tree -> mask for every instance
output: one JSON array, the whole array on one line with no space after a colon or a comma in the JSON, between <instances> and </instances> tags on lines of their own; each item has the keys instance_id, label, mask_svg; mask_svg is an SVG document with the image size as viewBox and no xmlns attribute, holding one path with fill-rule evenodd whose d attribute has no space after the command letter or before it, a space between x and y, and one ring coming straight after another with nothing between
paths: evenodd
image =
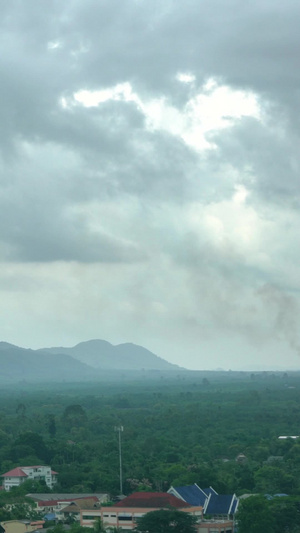
<instances>
[{"instance_id":1,"label":"tree","mask_svg":"<svg viewBox=\"0 0 300 533\"><path fill-rule=\"evenodd\" d=\"M106 529L101 518L99 517L97 517L94 522L93 528L95 533L105 533Z\"/></svg>"},{"instance_id":2,"label":"tree","mask_svg":"<svg viewBox=\"0 0 300 533\"><path fill-rule=\"evenodd\" d=\"M49 488L44 480L27 479L25 482L21 483L21 485L12 488L9 492L12 494L20 496L24 496L29 493L50 493L51 489Z\"/></svg>"},{"instance_id":3,"label":"tree","mask_svg":"<svg viewBox=\"0 0 300 533\"><path fill-rule=\"evenodd\" d=\"M65 529L63 525L61 524L57 524L52 528L48 529L48 532L51 533L65 533Z\"/></svg>"},{"instance_id":4,"label":"tree","mask_svg":"<svg viewBox=\"0 0 300 533\"><path fill-rule=\"evenodd\" d=\"M49 414L47 418L47 427L51 438L54 438L56 434L56 425L55 418L53 414Z\"/></svg>"},{"instance_id":5,"label":"tree","mask_svg":"<svg viewBox=\"0 0 300 533\"><path fill-rule=\"evenodd\" d=\"M239 533L274 533L274 529L275 523L273 515L269 508L267 500L262 496L251 496L240 503L237 516Z\"/></svg>"},{"instance_id":6,"label":"tree","mask_svg":"<svg viewBox=\"0 0 300 533\"><path fill-rule=\"evenodd\" d=\"M283 470L284 464L279 466L281 467L276 466L264 465L258 470L254 474L255 486L255 490L261 493L267 493L272 494L284 492L285 493L293 493L295 486L295 480L292 475L288 473Z\"/></svg>"},{"instance_id":7,"label":"tree","mask_svg":"<svg viewBox=\"0 0 300 533\"><path fill-rule=\"evenodd\" d=\"M81 525L77 522L74 522L70 527L70 533L91 533L91 528L83 526L79 526Z\"/></svg>"},{"instance_id":8,"label":"tree","mask_svg":"<svg viewBox=\"0 0 300 533\"><path fill-rule=\"evenodd\" d=\"M269 507L274 517L276 525L275 531L279 533L283 532L290 533L294 533L300 530L300 505L297 497L277 497L269 502Z\"/></svg>"},{"instance_id":9,"label":"tree","mask_svg":"<svg viewBox=\"0 0 300 533\"><path fill-rule=\"evenodd\" d=\"M27 431L27 432L20 434L13 445L18 446L26 446L30 447L31 453L36 454L36 457L44 461L48 461L49 452L47 447L44 441L42 436L35 432ZM12 450L13 452L13 447Z\"/></svg>"},{"instance_id":10,"label":"tree","mask_svg":"<svg viewBox=\"0 0 300 533\"><path fill-rule=\"evenodd\" d=\"M26 407L24 403L19 403L16 409L16 414L21 417L20 418L24 419L26 415Z\"/></svg>"},{"instance_id":11,"label":"tree","mask_svg":"<svg viewBox=\"0 0 300 533\"><path fill-rule=\"evenodd\" d=\"M85 411L81 405L79 404L73 404L66 407L63 414L62 420L66 428L69 429L73 427L77 428L80 427L85 424L87 420L87 416Z\"/></svg>"},{"instance_id":12,"label":"tree","mask_svg":"<svg viewBox=\"0 0 300 533\"><path fill-rule=\"evenodd\" d=\"M136 531L148 533L194 533L195 531L194 526L197 520L195 517L185 512L174 509L162 510L152 511L137 519L137 524Z\"/></svg>"}]
</instances>

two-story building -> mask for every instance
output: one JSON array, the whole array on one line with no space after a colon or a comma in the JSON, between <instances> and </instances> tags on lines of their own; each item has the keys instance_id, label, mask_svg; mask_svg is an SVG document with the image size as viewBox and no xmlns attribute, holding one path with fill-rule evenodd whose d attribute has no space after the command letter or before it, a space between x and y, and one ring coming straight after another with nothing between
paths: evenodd
<instances>
[{"instance_id":1,"label":"two-story building","mask_svg":"<svg viewBox=\"0 0 300 533\"><path fill-rule=\"evenodd\" d=\"M57 472L52 471L50 466L35 465L37 466L23 466L17 467L1 475L4 479L3 484L3 488L7 491L14 487L18 487L25 481L29 479L32 480L39 481L43 480L51 490L57 481Z\"/></svg>"}]
</instances>

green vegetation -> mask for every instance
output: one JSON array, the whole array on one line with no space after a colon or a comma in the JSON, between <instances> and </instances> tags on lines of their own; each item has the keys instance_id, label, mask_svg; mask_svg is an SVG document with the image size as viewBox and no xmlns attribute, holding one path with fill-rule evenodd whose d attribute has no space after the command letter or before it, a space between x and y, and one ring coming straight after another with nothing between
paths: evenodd
<instances>
[{"instance_id":1,"label":"green vegetation","mask_svg":"<svg viewBox=\"0 0 300 533\"><path fill-rule=\"evenodd\" d=\"M186 372L168 377L155 373L151 379L148 372L138 381L130 383L128 376L119 382L107 382L46 385L39 386L22 383L16 388L2 387L0 394L0 467L2 473L22 464L48 464L59 473L59 482L54 491L67 492L108 492L115 496L119 490L118 434L114 431L115 426L124 425L122 439L124 492L128 494L136 490L166 490L171 485L197 483L204 487L211 485L220 493L259 493L300 495L300 440L279 440L278 435L297 435L300 431L300 374L215 372ZM33 487L28 492L39 492L41 487ZM236 461L238 454L244 454L245 458ZM0 494L0 498L9 498L13 496Z\"/></svg>"},{"instance_id":2,"label":"green vegetation","mask_svg":"<svg viewBox=\"0 0 300 533\"><path fill-rule=\"evenodd\" d=\"M238 514L238 529L239 533L282 533L283 531L289 533L300 533L300 505L299 498L293 497L278 497L268 501L264 496L258 495L254 495L240 502Z\"/></svg>"},{"instance_id":3,"label":"green vegetation","mask_svg":"<svg viewBox=\"0 0 300 533\"><path fill-rule=\"evenodd\" d=\"M91 533L91 528L80 526L80 524L78 523L73 523L68 530L69 533ZM66 529L63 524L57 524L53 527L46 530L50 533L65 533Z\"/></svg>"},{"instance_id":4,"label":"green vegetation","mask_svg":"<svg viewBox=\"0 0 300 533\"><path fill-rule=\"evenodd\" d=\"M195 533L194 524L197 522L195 517L184 512L176 510L159 510L157 511L153 511L146 514L137 520L137 525L136 530L140 533Z\"/></svg>"}]
</instances>

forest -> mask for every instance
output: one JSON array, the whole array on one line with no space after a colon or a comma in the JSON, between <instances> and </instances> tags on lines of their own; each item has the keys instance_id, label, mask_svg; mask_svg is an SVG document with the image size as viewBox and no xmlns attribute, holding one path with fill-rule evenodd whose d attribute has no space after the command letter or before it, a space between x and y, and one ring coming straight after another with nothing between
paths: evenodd
<instances>
[{"instance_id":1,"label":"forest","mask_svg":"<svg viewBox=\"0 0 300 533\"><path fill-rule=\"evenodd\" d=\"M118 433L114 429L122 424L123 493L128 494L137 490L167 490L170 486L197 483L202 487L212 486L220 493L247 493L300 495L300 439L278 439L283 435L298 435L300 416L300 373L260 372L195 372L166 375L152 375L146 372L139 380L127 377L118 381L101 381L86 383L33 384L22 382L15 386L2 386L0 393L0 466L2 474L19 465L48 464L59 474L55 492L107 492L113 496L120 493ZM38 486L29 491L46 492L46 488Z\"/></svg>"}]
</instances>

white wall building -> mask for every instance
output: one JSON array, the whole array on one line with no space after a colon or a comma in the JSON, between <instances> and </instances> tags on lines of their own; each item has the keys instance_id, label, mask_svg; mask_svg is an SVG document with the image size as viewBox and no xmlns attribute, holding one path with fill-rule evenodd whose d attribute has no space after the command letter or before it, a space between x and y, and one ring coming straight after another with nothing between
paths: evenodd
<instances>
[{"instance_id":1,"label":"white wall building","mask_svg":"<svg viewBox=\"0 0 300 533\"><path fill-rule=\"evenodd\" d=\"M29 479L32 480L39 481L43 480L51 490L57 481L57 472L52 471L50 466L44 466L38 465L36 466L24 466L18 467L12 470L1 475L4 478L3 485L4 490L9 491L12 487L16 487L20 485L25 481Z\"/></svg>"}]
</instances>

